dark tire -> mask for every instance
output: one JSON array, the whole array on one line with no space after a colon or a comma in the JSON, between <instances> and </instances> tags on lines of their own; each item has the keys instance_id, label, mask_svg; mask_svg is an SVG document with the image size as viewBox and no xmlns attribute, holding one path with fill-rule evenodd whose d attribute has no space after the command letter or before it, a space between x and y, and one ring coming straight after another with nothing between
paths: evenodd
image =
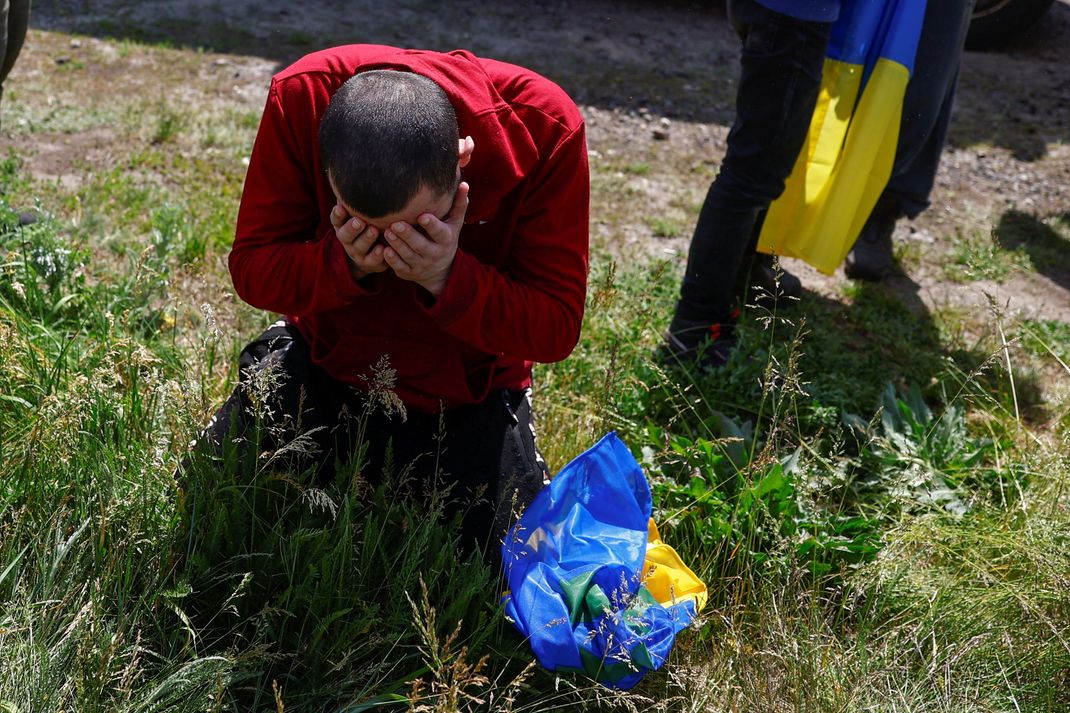
<instances>
[{"instance_id":1,"label":"dark tire","mask_svg":"<svg viewBox=\"0 0 1070 713\"><path fill-rule=\"evenodd\" d=\"M1005 45L1040 19L1052 5L1055 0L977 0L972 16L966 40L966 48L972 50L981 50L994 49Z\"/></svg>"}]
</instances>

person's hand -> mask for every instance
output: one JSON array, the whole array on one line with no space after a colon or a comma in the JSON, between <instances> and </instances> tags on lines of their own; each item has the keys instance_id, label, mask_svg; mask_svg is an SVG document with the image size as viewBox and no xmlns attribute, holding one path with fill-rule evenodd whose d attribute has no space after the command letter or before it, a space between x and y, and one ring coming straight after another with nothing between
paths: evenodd
<instances>
[{"instance_id":1,"label":"person's hand","mask_svg":"<svg viewBox=\"0 0 1070 713\"><path fill-rule=\"evenodd\" d=\"M358 218L349 216L348 210L337 204L331 211L330 218L337 238L345 250L350 260L350 269L355 279L359 280L367 275L384 271L389 267L384 259L385 245L375 243L380 236L379 230L375 226L367 225Z\"/></svg>"},{"instance_id":2,"label":"person's hand","mask_svg":"<svg viewBox=\"0 0 1070 713\"><path fill-rule=\"evenodd\" d=\"M429 213L423 213L417 219L418 227L402 222L393 223L384 233L388 248L383 251L383 259L400 278L414 282L420 285L436 298L441 294L449 274L456 253L465 214L469 203L468 199L469 185L465 182L460 182L452 206L444 221Z\"/></svg>"}]
</instances>

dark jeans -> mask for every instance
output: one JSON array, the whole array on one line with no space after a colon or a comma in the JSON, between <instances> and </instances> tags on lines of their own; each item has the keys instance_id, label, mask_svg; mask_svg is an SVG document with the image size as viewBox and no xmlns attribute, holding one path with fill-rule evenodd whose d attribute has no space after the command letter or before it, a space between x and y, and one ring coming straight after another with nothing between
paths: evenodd
<instances>
[{"instance_id":1,"label":"dark jeans","mask_svg":"<svg viewBox=\"0 0 1070 713\"><path fill-rule=\"evenodd\" d=\"M2 85L13 67L22 47L27 31L31 4L31 0L0 0L0 94L2 94Z\"/></svg>"},{"instance_id":2,"label":"dark jeans","mask_svg":"<svg viewBox=\"0 0 1070 713\"><path fill-rule=\"evenodd\" d=\"M914 218L927 207L939 161L948 131L961 59L974 0L930 0L927 6L913 73L904 98L903 117L893 172L881 199L893 199L907 216Z\"/></svg>"},{"instance_id":3,"label":"dark jeans","mask_svg":"<svg viewBox=\"0 0 1070 713\"><path fill-rule=\"evenodd\" d=\"M353 472L342 469L359 467L362 478L375 484L389 470L450 488L451 512L462 512L465 543L476 542L495 551L507 527L548 480L547 470L536 446L528 391L495 390L483 402L434 414L402 412L388 390L372 386L366 393L333 379L311 361L306 341L293 326L281 320L244 348L240 356L241 382L210 422L199 445L222 455L225 443L232 440L241 460L275 458L270 467L298 473L311 471L321 483ZM249 444L259 438L258 453Z\"/></svg>"},{"instance_id":4,"label":"dark jeans","mask_svg":"<svg viewBox=\"0 0 1070 713\"><path fill-rule=\"evenodd\" d=\"M742 41L741 71L736 98L736 117L727 139L727 149L718 175L710 187L700 213L691 244L674 323L730 321L736 280L746 252L753 252L755 225L760 213L781 194L806 136L821 82L822 70L831 24L798 20L769 10L753 0L729 0L729 16Z\"/></svg>"}]
</instances>

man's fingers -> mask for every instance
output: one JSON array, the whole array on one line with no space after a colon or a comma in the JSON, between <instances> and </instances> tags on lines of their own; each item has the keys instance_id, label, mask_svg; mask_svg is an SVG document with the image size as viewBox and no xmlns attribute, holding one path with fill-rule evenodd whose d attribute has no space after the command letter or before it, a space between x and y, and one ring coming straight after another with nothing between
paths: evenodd
<instances>
[{"instance_id":1,"label":"man's fingers","mask_svg":"<svg viewBox=\"0 0 1070 713\"><path fill-rule=\"evenodd\" d=\"M422 256L426 256L432 253L435 247L435 242L422 228L402 222L398 222L391 226L391 232L402 241L416 254Z\"/></svg>"},{"instance_id":2,"label":"man's fingers","mask_svg":"<svg viewBox=\"0 0 1070 713\"><path fill-rule=\"evenodd\" d=\"M341 205L335 205L330 214L330 221L335 229L341 228L349 214L347 212Z\"/></svg>"},{"instance_id":3,"label":"man's fingers","mask_svg":"<svg viewBox=\"0 0 1070 713\"><path fill-rule=\"evenodd\" d=\"M450 213L448 214L446 222L453 223L460 223L463 219L469 204L469 184L462 181L458 187Z\"/></svg>"},{"instance_id":4,"label":"man's fingers","mask_svg":"<svg viewBox=\"0 0 1070 713\"><path fill-rule=\"evenodd\" d=\"M467 210L469 202L468 198L469 186L466 182L461 182L459 186L452 206L444 221L440 220L431 213L425 213L419 216L418 223L432 240L439 244L450 238L452 234L458 232Z\"/></svg>"},{"instance_id":5,"label":"man's fingers","mask_svg":"<svg viewBox=\"0 0 1070 713\"><path fill-rule=\"evenodd\" d=\"M386 247L382 245L374 245L365 253L358 257L350 256L355 265L365 273L370 274L381 272L387 269L387 265L385 258Z\"/></svg>"},{"instance_id":6,"label":"man's fingers","mask_svg":"<svg viewBox=\"0 0 1070 713\"><path fill-rule=\"evenodd\" d=\"M346 245L352 245L354 241L361 237L366 227L364 223L358 219L354 218L345 220L341 225L335 225L335 232L339 240ZM332 211L332 223L334 219L334 215Z\"/></svg>"},{"instance_id":7,"label":"man's fingers","mask_svg":"<svg viewBox=\"0 0 1070 713\"><path fill-rule=\"evenodd\" d=\"M336 236L352 263L361 275L381 272L388 268L384 256L385 246L376 244L381 232L374 226L366 224L360 219L353 216L341 205L337 205L330 211L329 218L334 228Z\"/></svg>"},{"instance_id":8,"label":"man's fingers","mask_svg":"<svg viewBox=\"0 0 1070 713\"><path fill-rule=\"evenodd\" d=\"M346 229L352 231L354 236L358 236L365 232L368 227L359 219L354 217L349 220L344 227Z\"/></svg>"},{"instance_id":9,"label":"man's fingers","mask_svg":"<svg viewBox=\"0 0 1070 713\"><path fill-rule=\"evenodd\" d=\"M412 272L411 266L391 247L386 247L383 251L383 258L389 267L403 279Z\"/></svg>"},{"instance_id":10,"label":"man's fingers","mask_svg":"<svg viewBox=\"0 0 1070 713\"><path fill-rule=\"evenodd\" d=\"M384 256L386 249L383 245L376 245L369 250L365 257L365 269L370 272L377 272L384 269L385 261Z\"/></svg>"},{"instance_id":11,"label":"man's fingers","mask_svg":"<svg viewBox=\"0 0 1070 713\"><path fill-rule=\"evenodd\" d=\"M406 263L413 264L425 252L430 243L424 236L407 224L397 223L383 234L389 245Z\"/></svg>"},{"instance_id":12,"label":"man's fingers","mask_svg":"<svg viewBox=\"0 0 1070 713\"><path fill-rule=\"evenodd\" d=\"M367 226L359 219L351 216L342 206L336 205L330 213L330 221L335 229L343 239L351 240L361 233Z\"/></svg>"},{"instance_id":13,"label":"man's fingers","mask_svg":"<svg viewBox=\"0 0 1070 713\"><path fill-rule=\"evenodd\" d=\"M362 255L370 252L370 250L375 243L379 236L378 229L373 226L369 226L358 235L355 235L355 239L350 243L353 250Z\"/></svg>"}]
</instances>

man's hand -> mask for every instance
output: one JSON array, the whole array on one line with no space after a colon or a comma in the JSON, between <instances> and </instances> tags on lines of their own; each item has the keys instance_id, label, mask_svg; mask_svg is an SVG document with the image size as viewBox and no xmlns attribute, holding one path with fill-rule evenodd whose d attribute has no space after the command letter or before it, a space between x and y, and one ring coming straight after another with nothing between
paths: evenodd
<instances>
[{"instance_id":1,"label":"man's hand","mask_svg":"<svg viewBox=\"0 0 1070 713\"><path fill-rule=\"evenodd\" d=\"M344 248L350 260L350 269L354 279L358 280L370 274L386 271L388 265L384 259L385 245L375 244L380 234L376 226L366 225L359 219L349 215L348 210L337 204L332 210L330 216L337 238Z\"/></svg>"},{"instance_id":2,"label":"man's hand","mask_svg":"<svg viewBox=\"0 0 1070 713\"><path fill-rule=\"evenodd\" d=\"M383 252L383 258L399 277L419 284L437 299L440 295L448 277L457 249L459 238L468 204L469 185L465 182L460 182L453 204L444 221L429 212L418 216L418 227L402 222L393 223L384 233L388 246Z\"/></svg>"}]
</instances>

